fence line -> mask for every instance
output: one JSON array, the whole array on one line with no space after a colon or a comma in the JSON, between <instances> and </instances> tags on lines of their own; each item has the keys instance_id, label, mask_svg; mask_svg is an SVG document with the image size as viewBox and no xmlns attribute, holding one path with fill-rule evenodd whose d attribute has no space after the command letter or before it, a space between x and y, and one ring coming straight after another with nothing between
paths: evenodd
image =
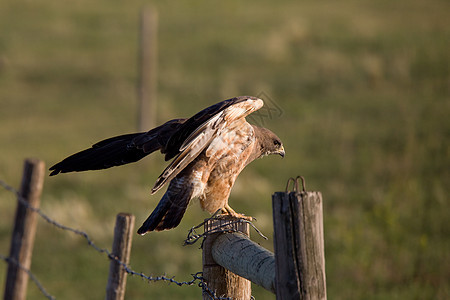
<instances>
[{"instance_id":1,"label":"fence line","mask_svg":"<svg viewBox=\"0 0 450 300\"><path fill-rule=\"evenodd\" d=\"M198 272L190 275L194 278L188 281L178 281L174 279L176 277L168 277L164 275L155 277L146 275L142 272L136 272L127 264L123 262L113 255L108 249L97 246L86 232L64 225L54 220L44 213L41 209L31 206L22 196L19 191L4 181L0 179L0 185L6 190L16 195L18 201L28 209L36 213L48 223L58 228L75 234L83 237L87 241L88 245L100 253L106 254L109 259L115 261L122 266L129 275L141 277L149 282L163 281L175 284L178 286L183 286L185 285L190 286L196 284L203 290L208 292L211 296L211 299L218 300L225 300L230 298L218 297L215 293L209 289L203 279L202 272ZM32 272L9 257L5 256L0 253L0 259L8 263L13 263L17 265L30 276L30 277L45 297L49 299L56 299L51 295L50 295Z\"/></svg>"},{"instance_id":2,"label":"fence line","mask_svg":"<svg viewBox=\"0 0 450 300\"><path fill-rule=\"evenodd\" d=\"M9 257L17 262L25 268L30 268L31 264L37 225L38 215L17 201L14 223L11 239ZM23 173L19 191L25 201L31 206L39 208L45 175L45 163L37 159L29 158L24 161L23 168ZM25 300L27 295L27 289L29 277L17 264L8 264L4 295L4 299Z\"/></svg>"}]
</instances>

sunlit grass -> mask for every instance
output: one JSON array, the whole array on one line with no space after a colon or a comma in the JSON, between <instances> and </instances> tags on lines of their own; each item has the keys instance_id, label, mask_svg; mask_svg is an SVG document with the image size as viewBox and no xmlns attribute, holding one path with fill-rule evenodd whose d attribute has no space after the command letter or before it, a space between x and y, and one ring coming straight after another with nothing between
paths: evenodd
<instances>
[{"instance_id":1,"label":"sunlit grass","mask_svg":"<svg viewBox=\"0 0 450 300\"><path fill-rule=\"evenodd\" d=\"M284 189L286 178L300 174L306 177L308 189L323 192L328 296L333 299L446 299L449 295L450 234L448 225L450 101L450 37L449 4L444 1L345 1L337 3L330 1L289 1L211 2L195 1L154 3L159 11L159 63L158 120L188 116L217 101L239 95L256 95L263 91L283 109L282 116L267 120L264 125L276 132L284 142L287 154L285 159L270 157L254 162L240 175L229 203L238 211L258 217L257 227L272 238L271 193ZM0 178L15 186L19 186L23 158L38 157L51 164L106 137L134 131L136 126L136 94L139 13L145 2L78 1L73 3L50 1L31 2L7 0L0 2ZM150 188L166 164L156 154L139 164L97 172L61 175L46 179L42 202L42 209L59 222L87 231L101 247L110 247L116 214L123 211L135 214L138 227L156 205L162 193L150 197ZM61 299L97 299L104 296L109 265L107 259L88 247L83 239L55 229L41 220L39 224L32 269L50 293ZM178 229L134 238L131 262L133 269L151 275L167 274L181 280L190 280L190 274L201 270L201 249L181 246L188 229L207 216L194 201ZM198 299L201 291L198 287L178 287L161 283L147 283L134 276L128 279L127 298ZM0 253L7 255L14 208L14 196L0 191ZM256 299L274 299L269 293L255 287ZM39 291L30 283L29 299L41 299ZM272 250L272 240L265 241L253 234L254 239Z\"/></svg>"}]
</instances>

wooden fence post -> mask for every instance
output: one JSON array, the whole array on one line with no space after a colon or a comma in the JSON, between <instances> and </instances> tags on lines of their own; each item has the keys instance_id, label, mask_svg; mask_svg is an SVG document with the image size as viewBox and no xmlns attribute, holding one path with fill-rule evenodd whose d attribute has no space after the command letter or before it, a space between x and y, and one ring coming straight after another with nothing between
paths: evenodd
<instances>
[{"instance_id":1,"label":"wooden fence post","mask_svg":"<svg viewBox=\"0 0 450 300\"><path fill-rule=\"evenodd\" d=\"M277 299L326 299L326 287L323 230L322 197L321 192L294 192L288 193L282 192L273 193L274 241L276 268L276 289Z\"/></svg>"},{"instance_id":2,"label":"wooden fence post","mask_svg":"<svg viewBox=\"0 0 450 300\"><path fill-rule=\"evenodd\" d=\"M114 232L114 239L112 249L112 255L123 263L128 264L131 251L131 245L135 218L133 215L124 213L119 213L116 218L116 222ZM126 278L127 274L124 266L119 263L115 260L111 260L110 265L109 276L106 291L106 300L120 300L125 298Z\"/></svg>"},{"instance_id":3,"label":"wooden fence post","mask_svg":"<svg viewBox=\"0 0 450 300\"><path fill-rule=\"evenodd\" d=\"M203 245L203 275L204 281L209 290L214 293L218 297L227 297L233 299L250 299L251 295L251 282L248 280L235 274L216 263L213 258L212 253L212 247L214 242L223 231L229 230L234 232L238 231L249 237L249 223L239 222L239 219L228 216L225 216L220 219L211 219L206 222L204 228L204 232L212 232L216 231L219 233L211 233L207 235ZM211 296L208 291L204 289L203 292L203 299L211 299Z\"/></svg>"},{"instance_id":4,"label":"wooden fence post","mask_svg":"<svg viewBox=\"0 0 450 300\"><path fill-rule=\"evenodd\" d=\"M158 16L157 12L155 8L143 8L141 15L140 54L139 63L140 72L139 93L138 118L138 131L147 131L155 126L156 122L156 109L157 87L157 63L158 59L157 46L157 38Z\"/></svg>"},{"instance_id":5,"label":"wooden fence post","mask_svg":"<svg viewBox=\"0 0 450 300\"><path fill-rule=\"evenodd\" d=\"M28 279L28 274L13 262L16 262L28 270L31 264L32 253L35 237L37 221L37 217L35 213L29 209L20 201L18 201L15 218L15 222L12 237L9 257L11 260L8 266L4 297L5 300L19 300L26 299L26 294ZM26 159L24 165L23 175L19 193L24 200L32 207L39 208L40 202L40 198L43 186L45 169L45 163L37 159Z\"/></svg>"}]
</instances>

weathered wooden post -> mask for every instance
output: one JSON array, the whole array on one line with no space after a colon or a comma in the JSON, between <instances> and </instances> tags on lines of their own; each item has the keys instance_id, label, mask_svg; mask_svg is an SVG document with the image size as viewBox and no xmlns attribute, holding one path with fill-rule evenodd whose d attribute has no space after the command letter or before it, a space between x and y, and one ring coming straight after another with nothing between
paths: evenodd
<instances>
[{"instance_id":1,"label":"weathered wooden post","mask_svg":"<svg viewBox=\"0 0 450 300\"><path fill-rule=\"evenodd\" d=\"M156 123L156 109L157 87L157 64L158 60L157 45L157 38L158 16L157 12L155 8L143 8L141 15L141 33L139 66L140 70L139 95L138 116L138 131L146 131L154 127Z\"/></svg>"},{"instance_id":2,"label":"weathered wooden post","mask_svg":"<svg viewBox=\"0 0 450 300\"><path fill-rule=\"evenodd\" d=\"M133 215L124 213L119 213L116 218L116 222L114 232L114 239L112 249L112 256L117 259L128 265L130 256L135 217ZM126 280L127 274L125 268L117 260L112 259L110 263L109 277L106 292L106 300L121 300L125 298Z\"/></svg>"},{"instance_id":3,"label":"weathered wooden post","mask_svg":"<svg viewBox=\"0 0 450 300\"><path fill-rule=\"evenodd\" d=\"M273 195L274 239L275 256L276 264L276 291L277 299L326 299L326 286L323 229L322 196L320 192L298 192L298 187L296 192L278 192Z\"/></svg>"},{"instance_id":4,"label":"weathered wooden post","mask_svg":"<svg viewBox=\"0 0 450 300\"><path fill-rule=\"evenodd\" d=\"M12 237L9 257L11 261L9 262L4 295L4 300L17 300L26 299L26 294L28 279L28 275L17 263L26 269L30 268L36 230L37 220L36 214L20 201L18 201L15 218L15 222ZM25 159L24 168L21 186L19 191L21 199L25 201L30 207L39 208L40 202L40 198L43 186L45 170L45 163L37 159Z\"/></svg>"},{"instance_id":5,"label":"weathered wooden post","mask_svg":"<svg viewBox=\"0 0 450 300\"><path fill-rule=\"evenodd\" d=\"M252 241L246 236L240 233L225 233L218 236L213 243L212 248L212 256L215 262L235 274L247 279L273 293L275 293L275 261L274 254L269 251L258 244Z\"/></svg>"},{"instance_id":6,"label":"weathered wooden post","mask_svg":"<svg viewBox=\"0 0 450 300\"><path fill-rule=\"evenodd\" d=\"M275 255L249 239L248 234L249 227L247 222L228 216L220 216L220 218L206 220L204 228L206 237L203 246L203 278L207 287L203 291L203 299L209 299L213 297L224 297L232 299L251 299L251 289L249 280L276 294L277 299L326 300L326 287L323 228L322 197L321 192L299 192L298 183L300 176L293 180L296 188L296 192L278 192L273 195L274 241Z\"/></svg>"},{"instance_id":7,"label":"weathered wooden post","mask_svg":"<svg viewBox=\"0 0 450 300\"><path fill-rule=\"evenodd\" d=\"M203 245L203 275L204 281L209 290L203 290L203 299L210 299L212 295L208 293L210 291L214 293L216 297L227 297L231 299L250 299L251 295L251 282L248 280L235 274L216 263L213 257L213 246L217 238L226 231L237 232L249 237L249 224L244 222L240 222L239 219L228 216L225 216L219 219L211 219L206 222L204 226L205 233L209 232L207 235Z\"/></svg>"}]
</instances>

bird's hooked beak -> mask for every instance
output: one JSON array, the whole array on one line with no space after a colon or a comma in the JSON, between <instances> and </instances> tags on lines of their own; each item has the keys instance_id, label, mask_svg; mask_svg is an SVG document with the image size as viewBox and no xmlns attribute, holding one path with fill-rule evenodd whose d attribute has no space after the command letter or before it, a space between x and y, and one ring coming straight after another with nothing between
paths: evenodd
<instances>
[{"instance_id":1,"label":"bird's hooked beak","mask_svg":"<svg viewBox=\"0 0 450 300\"><path fill-rule=\"evenodd\" d=\"M283 146L281 145L280 149L275 153L279 154L283 159L285 156L285 150Z\"/></svg>"}]
</instances>

